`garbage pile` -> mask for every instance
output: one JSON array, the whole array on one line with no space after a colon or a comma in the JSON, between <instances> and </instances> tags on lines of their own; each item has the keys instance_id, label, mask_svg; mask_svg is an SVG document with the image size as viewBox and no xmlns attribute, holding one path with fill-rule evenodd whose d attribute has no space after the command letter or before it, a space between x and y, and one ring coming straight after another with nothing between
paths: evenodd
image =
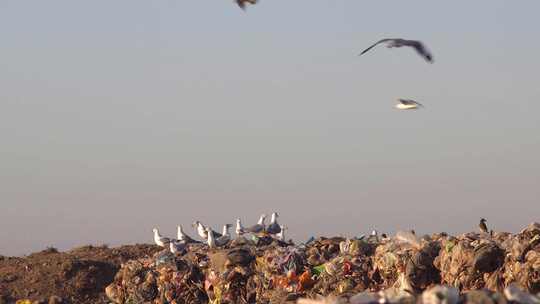
<instances>
[{"instance_id":1,"label":"garbage pile","mask_svg":"<svg viewBox=\"0 0 540 304\"><path fill-rule=\"evenodd\" d=\"M207 302L208 298L204 288L204 282L205 278L199 267L193 264L188 259L176 259L171 253L165 252L156 254L155 258L145 258L138 260L133 260L123 265L122 269L117 273L113 283L105 288L105 292L108 298L115 303L144 303L158 299L162 303L171 303L176 299L176 303L203 303Z\"/></svg>"},{"instance_id":2,"label":"garbage pile","mask_svg":"<svg viewBox=\"0 0 540 304\"><path fill-rule=\"evenodd\" d=\"M456 288L443 285L436 285L418 294L409 293L399 289L392 288L376 292L371 292L367 291L348 297L320 297L316 299L311 299L303 298L298 300L297 304L369 304L382 303L413 304L417 303L428 304L501 304L511 303L534 304L540 303L540 295L534 295L524 292L513 283L501 292L494 292L486 289L478 290L474 290L462 293Z\"/></svg>"},{"instance_id":3,"label":"garbage pile","mask_svg":"<svg viewBox=\"0 0 540 304\"><path fill-rule=\"evenodd\" d=\"M164 250L149 258L134 260L124 264L111 285L107 287L106 294L113 303L209 303L213 304L238 303L309 303L321 297L332 297L324 300L330 303L438 303L506 303L510 301L524 303L540 303L534 294L540 293L540 224L532 224L517 234L490 232L484 230L453 236L442 233L419 237L412 231L401 231L390 237L375 231L369 236L350 239L340 237L311 239L307 242L296 245L266 231L264 219L249 233L242 227L236 238L217 244L216 240L228 235L226 230L217 238L207 226L199 230L201 238L206 237L208 242L184 242L182 250L172 251L163 243Z\"/></svg>"}]
</instances>

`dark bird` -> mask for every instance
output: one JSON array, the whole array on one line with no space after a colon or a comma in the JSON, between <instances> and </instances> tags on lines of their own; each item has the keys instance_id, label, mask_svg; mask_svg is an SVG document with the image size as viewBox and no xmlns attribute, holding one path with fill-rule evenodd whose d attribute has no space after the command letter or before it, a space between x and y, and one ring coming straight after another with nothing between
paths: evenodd
<instances>
[{"instance_id":1,"label":"dark bird","mask_svg":"<svg viewBox=\"0 0 540 304\"><path fill-rule=\"evenodd\" d=\"M394 106L398 109L404 110L417 109L420 107L423 107L423 105L411 99L398 99L399 103Z\"/></svg>"},{"instance_id":2,"label":"dark bird","mask_svg":"<svg viewBox=\"0 0 540 304\"><path fill-rule=\"evenodd\" d=\"M414 48L417 52L420 55L427 61L430 63L433 63L433 57L432 55L423 44L422 42L415 40L409 40L397 38L393 38L391 39L383 39L377 42L366 49L359 54L361 55L367 52L379 44L385 43L388 48L401 47L406 46Z\"/></svg>"},{"instance_id":3,"label":"dark bird","mask_svg":"<svg viewBox=\"0 0 540 304\"><path fill-rule=\"evenodd\" d=\"M486 233L488 233L488 229L486 223L486 219L482 218L480 221L479 225L478 226L481 232Z\"/></svg>"},{"instance_id":4,"label":"dark bird","mask_svg":"<svg viewBox=\"0 0 540 304\"><path fill-rule=\"evenodd\" d=\"M257 0L236 0L237 5L243 10L245 10L246 6L246 2L247 3L254 5L257 3Z\"/></svg>"}]
</instances>

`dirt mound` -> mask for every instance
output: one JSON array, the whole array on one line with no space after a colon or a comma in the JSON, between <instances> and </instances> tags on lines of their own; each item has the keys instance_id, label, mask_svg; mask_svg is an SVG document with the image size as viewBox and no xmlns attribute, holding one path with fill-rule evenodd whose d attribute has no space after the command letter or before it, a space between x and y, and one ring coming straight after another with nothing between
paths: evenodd
<instances>
[{"instance_id":1,"label":"dirt mound","mask_svg":"<svg viewBox=\"0 0 540 304\"><path fill-rule=\"evenodd\" d=\"M48 299L52 296L57 296L69 303L108 303L104 293L104 288L112 282L122 263L132 260L152 255L160 249L156 246L146 245L131 245L115 248L88 246L77 248L67 252L59 252L53 248L49 248L40 252L24 257L0 257L0 302L8 303L20 299L29 299L35 301Z\"/></svg>"}]
</instances>

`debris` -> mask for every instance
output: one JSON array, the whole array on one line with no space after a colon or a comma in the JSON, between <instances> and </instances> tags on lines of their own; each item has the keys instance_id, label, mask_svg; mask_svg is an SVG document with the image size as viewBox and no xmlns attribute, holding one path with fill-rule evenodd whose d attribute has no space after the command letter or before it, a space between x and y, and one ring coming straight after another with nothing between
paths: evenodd
<instances>
[{"instance_id":1,"label":"debris","mask_svg":"<svg viewBox=\"0 0 540 304\"><path fill-rule=\"evenodd\" d=\"M459 300L459 291L454 288L445 286L437 285L427 290L422 293L422 304L457 304Z\"/></svg>"},{"instance_id":2,"label":"debris","mask_svg":"<svg viewBox=\"0 0 540 304\"><path fill-rule=\"evenodd\" d=\"M411 231L401 231L392 236L375 233L363 238L326 237L313 238L302 244L285 243L266 233L250 233L212 247L200 242L188 242L181 231L184 241L177 242L174 252L164 247L143 245L114 248L88 246L65 253L49 250L22 258L3 257L0 261L0 303L47 303L78 303L82 304L129 303L204 303L218 304L235 303L317 303L357 304L362 303L501 303L514 302L539 304L537 295L540 291L540 224L531 224L519 233L470 233L454 236L443 233L420 236ZM52 296L60 296L61 299L52 300ZM38 279L46 276L47 280Z\"/></svg>"}]
</instances>

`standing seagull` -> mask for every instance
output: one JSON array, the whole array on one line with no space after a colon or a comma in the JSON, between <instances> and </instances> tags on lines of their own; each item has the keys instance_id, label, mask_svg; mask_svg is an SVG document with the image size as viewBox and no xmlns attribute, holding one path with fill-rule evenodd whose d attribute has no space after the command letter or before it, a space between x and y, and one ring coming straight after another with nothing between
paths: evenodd
<instances>
[{"instance_id":1,"label":"standing seagull","mask_svg":"<svg viewBox=\"0 0 540 304\"><path fill-rule=\"evenodd\" d=\"M277 217L279 216L275 211L271 216L271 221L266 231L271 234L277 234L281 232L281 228L279 224L277 222Z\"/></svg>"},{"instance_id":2,"label":"standing seagull","mask_svg":"<svg viewBox=\"0 0 540 304\"><path fill-rule=\"evenodd\" d=\"M235 230L237 237L238 237L244 234L245 232L240 219L237 219L236 222L236 226Z\"/></svg>"},{"instance_id":3,"label":"standing seagull","mask_svg":"<svg viewBox=\"0 0 540 304\"><path fill-rule=\"evenodd\" d=\"M265 228L265 224L264 222L266 218L266 214L262 214L257 224L250 227L245 228L244 231L247 232L254 233L258 233L263 232Z\"/></svg>"},{"instance_id":4,"label":"standing seagull","mask_svg":"<svg viewBox=\"0 0 540 304\"><path fill-rule=\"evenodd\" d=\"M177 226L177 239L185 243L194 243L199 241L196 241L185 233L181 225Z\"/></svg>"},{"instance_id":5,"label":"standing seagull","mask_svg":"<svg viewBox=\"0 0 540 304\"><path fill-rule=\"evenodd\" d=\"M486 233L488 233L488 229L486 223L486 219L483 218L482 217L478 226L481 232Z\"/></svg>"},{"instance_id":6,"label":"standing seagull","mask_svg":"<svg viewBox=\"0 0 540 304\"><path fill-rule=\"evenodd\" d=\"M215 238L212 231L211 230L207 228L207 234L208 238L207 239L207 243L209 247L210 248L214 248L216 247Z\"/></svg>"},{"instance_id":7,"label":"standing seagull","mask_svg":"<svg viewBox=\"0 0 540 304\"><path fill-rule=\"evenodd\" d=\"M376 240L374 241L379 242L379 237L378 232L375 228L371 233L369 237L368 236L368 241L371 241Z\"/></svg>"},{"instance_id":8,"label":"standing seagull","mask_svg":"<svg viewBox=\"0 0 540 304\"><path fill-rule=\"evenodd\" d=\"M207 228L208 237L207 242L208 246L211 248L219 247L225 245L230 239L229 237L223 236L220 237L216 239L215 234L215 232L209 228Z\"/></svg>"},{"instance_id":9,"label":"standing seagull","mask_svg":"<svg viewBox=\"0 0 540 304\"><path fill-rule=\"evenodd\" d=\"M285 241L285 231L287 228L286 226L280 225L280 230L281 230L280 232L276 234L277 239L281 241Z\"/></svg>"},{"instance_id":10,"label":"standing seagull","mask_svg":"<svg viewBox=\"0 0 540 304\"><path fill-rule=\"evenodd\" d=\"M418 102L415 101L410 99L398 99L399 103L395 105L396 108L402 110L406 110L417 109L421 107L423 107L423 105Z\"/></svg>"},{"instance_id":11,"label":"standing seagull","mask_svg":"<svg viewBox=\"0 0 540 304\"><path fill-rule=\"evenodd\" d=\"M197 231L198 234L201 238L206 240L208 238L207 229L210 228L204 225L199 221L195 221L193 225L196 227ZM221 234L214 231L214 235L217 237L223 236Z\"/></svg>"},{"instance_id":12,"label":"standing seagull","mask_svg":"<svg viewBox=\"0 0 540 304\"><path fill-rule=\"evenodd\" d=\"M385 43L388 48L407 46L409 47L413 47L417 52L420 55L429 63L433 63L433 57L432 55L423 44L422 42L415 40L409 40L397 38L393 38L391 39L383 39L377 42L369 47L363 51L358 55L361 55L367 52L379 44Z\"/></svg>"},{"instance_id":13,"label":"standing seagull","mask_svg":"<svg viewBox=\"0 0 540 304\"><path fill-rule=\"evenodd\" d=\"M166 244L170 243L170 239L165 237L161 236L158 229L157 228L153 228L154 240L155 244L161 247L165 247Z\"/></svg>"},{"instance_id":14,"label":"standing seagull","mask_svg":"<svg viewBox=\"0 0 540 304\"><path fill-rule=\"evenodd\" d=\"M231 224L226 224L223 226L222 233L221 237L228 237L230 239L231 236L229 232L229 228L233 227L232 226Z\"/></svg>"},{"instance_id":15,"label":"standing seagull","mask_svg":"<svg viewBox=\"0 0 540 304\"><path fill-rule=\"evenodd\" d=\"M203 225L200 221L195 221L193 224L193 225L196 229L197 230L197 234L203 239L207 239L208 236L206 230L207 227Z\"/></svg>"},{"instance_id":16,"label":"standing seagull","mask_svg":"<svg viewBox=\"0 0 540 304\"><path fill-rule=\"evenodd\" d=\"M223 226L223 232L222 236L216 238L218 239L215 240L216 244L216 245L221 246L225 244L230 241L231 237L231 236L229 232L229 228L233 226L229 224L227 224Z\"/></svg>"},{"instance_id":17,"label":"standing seagull","mask_svg":"<svg viewBox=\"0 0 540 304\"><path fill-rule=\"evenodd\" d=\"M257 2L257 0L236 0L237 5L243 10L245 10L246 6L246 3L251 3L249 4L255 5Z\"/></svg>"}]
</instances>

